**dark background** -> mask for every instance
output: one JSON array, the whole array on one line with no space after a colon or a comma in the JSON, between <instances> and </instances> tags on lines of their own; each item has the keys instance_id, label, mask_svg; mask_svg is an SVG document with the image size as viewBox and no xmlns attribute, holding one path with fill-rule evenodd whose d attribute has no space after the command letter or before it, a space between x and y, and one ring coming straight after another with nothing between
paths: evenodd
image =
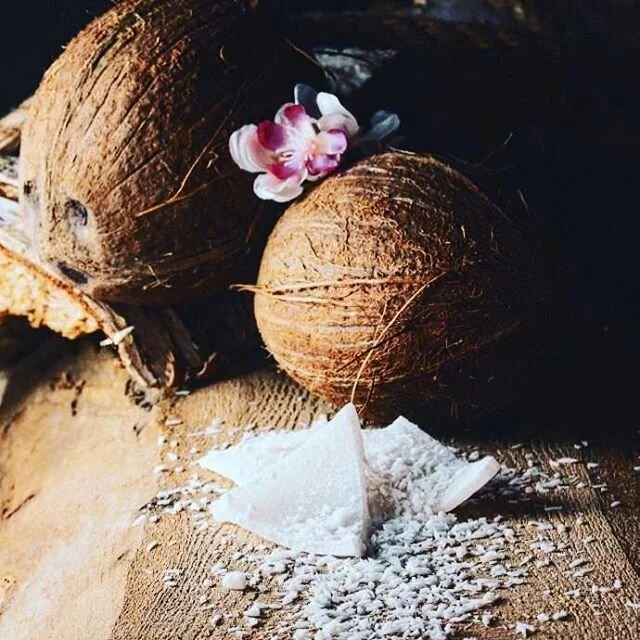
<instances>
[{"instance_id":1,"label":"dark background","mask_svg":"<svg viewBox=\"0 0 640 640\"><path fill-rule=\"evenodd\" d=\"M407 146L477 161L488 157L487 167L506 185L521 188L533 210L558 294L557 333L544 391L536 390L533 404L595 425L614 424L637 429L635 400L638 372L637 307L640 216L640 75L637 70L640 50L639 4L632 0L521 2L514 0L439 0L418 8L407 2L269 0L260 4L302 41L310 36L315 47L342 45L336 29L314 27L313 19L300 21L299 16L320 9L325 13L355 9L370 17L401 10L408 25L417 17L449 24L463 22L507 29L522 35L523 46L478 49L470 44L442 47L436 38L425 47L407 46L351 99L363 111L370 106L390 108L400 113ZM0 25L0 111L6 111L34 92L43 72L79 28L112 4L103 0L22 1L3 14ZM528 43L529 35L549 43L553 46ZM354 33L355 45L363 38ZM501 144L511 134L509 146Z\"/></svg>"}]
</instances>

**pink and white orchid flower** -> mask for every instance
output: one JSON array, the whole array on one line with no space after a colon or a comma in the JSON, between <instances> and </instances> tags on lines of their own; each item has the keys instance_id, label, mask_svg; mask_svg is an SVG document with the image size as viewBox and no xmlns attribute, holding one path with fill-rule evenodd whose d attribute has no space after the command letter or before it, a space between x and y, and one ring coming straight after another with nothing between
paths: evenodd
<instances>
[{"instance_id":1,"label":"pink and white orchid flower","mask_svg":"<svg viewBox=\"0 0 640 640\"><path fill-rule=\"evenodd\" d=\"M236 164L243 170L259 174L254 182L254 192L260 199L287 202L303 193L303 182L319 180L333 172L338 166L351 141L358 133L360 128L356 119L340 102L336 96L328 93L317 93L304 85L297 85L295 93L296 102L283 105L276 114L274 120L244 126L233 133L229 142L230 153ZM393 131L399 123L394 115Z\"/></svg>"}]
</instances>

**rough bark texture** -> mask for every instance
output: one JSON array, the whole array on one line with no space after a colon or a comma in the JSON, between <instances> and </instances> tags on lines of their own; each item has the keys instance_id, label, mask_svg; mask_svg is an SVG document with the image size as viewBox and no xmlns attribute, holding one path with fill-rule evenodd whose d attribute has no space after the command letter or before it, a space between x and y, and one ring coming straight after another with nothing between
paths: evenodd
<instances>
[{"instance_id":1,"label":"rough bark texture","mask_svg":"<svg viewBox=\"0 0 640 640\"><path fill-rule=\"evenodd\" d=\"M274 211L252 195L252 177L235 166L227 149L230 134L240 126L272 116L299 80L314 84L320 75L316 63L274 32L262 18L254 16L247 3L233 0L124 0L89 25L68 46L46 75L36 95L23 134L21 161L21 199L28 216L28 230L40 259L93 298L137 303L183 301L219 291L251 275Z\"/></svg>"},{"instance_id":2,"label":"rough bark texture","mask_svg":"<svg viewBox=\"0 0 640 640\"><path fill-rule=\"evenodd\" d=\"M543 325L539 325L545 296L531 235L518 212L497 207L459 172L430 156L388 152L362 161L341 175L329 179L286 211L271 235L262 262L256 294L256 318L265 343L284 371L317 394L342 404L353 398L369 415L389 417L399 410L406 412L427 407L430 414L474 419L512 398L528 378L532 363L536 361Z\"/></svg>"}]
</instances>

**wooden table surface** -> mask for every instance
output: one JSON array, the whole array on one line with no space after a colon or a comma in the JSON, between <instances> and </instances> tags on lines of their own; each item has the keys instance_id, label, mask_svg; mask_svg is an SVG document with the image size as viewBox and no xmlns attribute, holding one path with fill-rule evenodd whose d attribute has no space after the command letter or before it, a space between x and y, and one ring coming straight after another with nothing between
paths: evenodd
<instances>
[{"instance_id":1,"label":"wooden table surface","mask_svg":"<svg viewBox=\"0 0 640 640\"><path fill-rule=\"evenodd\" d=\"M0 639L107 640L189 640L234 637L227 629L242 624L242 613L256 597L255 592L223 592L215 579L202 606L203 583L216 561L240 570L246 566L242 559L260 540L230 525L197 531L188 513L160 517L159 522L130 526L160 488L180 487L194 470L190 465L201 451L241 436L241 431L224 428L216 435L191 437L218 416L228 425L289 428L308 424L318 414L332 409L269 369L211 386L181 398L157 399L134 391L113 355L91 343L72 345L55 342L47 345L13 376L0 415ZM603 424L600 438L590 433L588 446L577 449L579 425L558 425L542 430L520 429L514 424L493 442L472 431L459 438L460 443L494 453L501 461L525 471L531 455L551 474L551 461L569 456L581 461L559 471L576 475L585 486L509 501L480 496L476 502L459 510L459 517L502 514L519 533L506 561L518 565L540 533L533 521L555 525L547 536L565 550L548 555L548 567L529 562L526 583L509 588L490 610L497 617L490 627L463 624L454 637L490 640L517 638L513 625L519 621L536 625L535 638L589 640L635 640L640 637L640 611L628 605L640 602L640 474L632 468L640 464L640 438L636 432L610 435L615 426ZM292 612L284 607L245 637L260 639L288 637L278 631L280 620ZM152 473L173 443L185 472ZM568 565L577 556L585 556L593 571L577 578ZM535 616L564 609L570 614L566 620L540 625ZM182 569L176 588L162 587L166 568ZM225 614L223 625L211 628L211 607ZM602 593L597 587L612 587L618 579L621 587ZM159 447L158 437L164 435L167 443ZM609 491L591 488L606 483ZM600 466L587 469L588 460ZM260 600L275 594L275 587Z\"/></svg>"}]
</instances>

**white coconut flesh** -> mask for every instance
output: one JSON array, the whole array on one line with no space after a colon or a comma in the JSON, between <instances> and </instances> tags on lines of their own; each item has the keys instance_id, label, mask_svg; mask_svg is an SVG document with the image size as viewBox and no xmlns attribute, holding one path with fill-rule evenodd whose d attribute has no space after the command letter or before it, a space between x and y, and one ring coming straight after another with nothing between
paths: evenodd
<instances>
[{"instance_id":1,"label":"white coconut flesh","mask_svg":"<svg viewBox=\"0 0 640 640\"><path fill-rule=\"evenodd\" d=\"M233 480L238 486L211 506L215 520L232 522L272 541L295 550L334 556L362 556L367 548L370 518L383 519L406 512L426 518L435 513L453 510L478 491L499 471L499 463L491 455L470 464L402 416L384 429L362 430L354 406L348 404L327 424L321 423L310 429L292 432L271 432L249 437L230 449L210 451L200 462L201 466Z\"/></svg>"},{"instance_id":2,"label":"white coconut flesh","mask_svg":"<svg viewBox=\"0 0 640 640\"><path fill-rule=\"evenodd\" d=\"M271 541L294 550L340 557L350 556L361 557L365 554L369 519L365 478L365 468L361 426L354 405L346 405L324 428L312 430L305 442L296 448L268 473L256 480L230 491L212 505L211 510L216 520L235 523Z\"/></svg>"},{"instance_id":3,"label":"white coconut flesh","mask_svg":"<svg viewBox=\"0 0 640 640\"><path fill-rule=\"evenodd\" d=\"M245 485L259 480L261 476L270 474L272 469L276 468L283 463L284 459L308 440L312 430L317 426L326 426L327 422L326 417L317 421L308 429L293 431L270 431L257 435L248 436L238 445L222 450L212 450L198 462L201 466L229 479L239 486Z\"/></svg>"}]
</instances>

